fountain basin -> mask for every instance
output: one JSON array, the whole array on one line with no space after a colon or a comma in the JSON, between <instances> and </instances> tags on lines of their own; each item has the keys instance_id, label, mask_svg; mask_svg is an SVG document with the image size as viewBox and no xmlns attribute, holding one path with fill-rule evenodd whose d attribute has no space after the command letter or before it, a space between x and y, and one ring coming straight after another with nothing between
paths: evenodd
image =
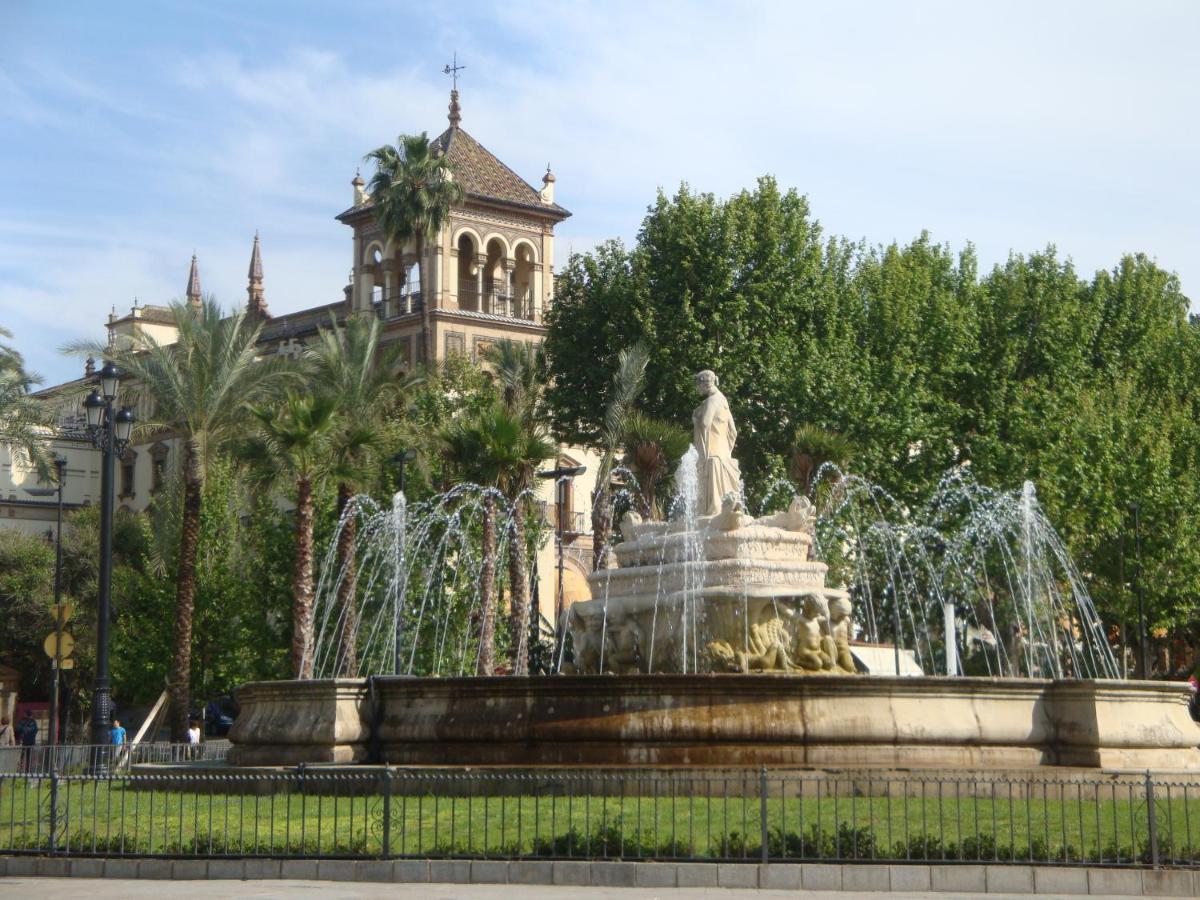
<instances>
[{"instance_id":1,"label":"fountain basin","mask_svg":"<svg viewBox=\"0 0 1200 900\"><path fill-rule=\"evenodd\" d=\"M247 684L237 692L243 711L230 735L232 764L251 766L364 760L374 740L382 763L425 766L681 766L714 767L782 766L907 769L1024 769L1059 766L1112 769L1200 770L1200 729L1187 713L1188 686L1174 683L1082 680L677 674L656 675L475 678L374 678L374 698L366 680L306 681Z\"/></svg>"}]
</instances>

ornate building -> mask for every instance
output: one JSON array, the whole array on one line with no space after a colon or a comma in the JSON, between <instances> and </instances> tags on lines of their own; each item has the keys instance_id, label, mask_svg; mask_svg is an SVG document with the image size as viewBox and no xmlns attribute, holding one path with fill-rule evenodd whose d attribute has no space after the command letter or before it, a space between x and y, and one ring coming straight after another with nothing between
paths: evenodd
<instances>
[{"instance_id":1,"label":"ornate building","mask_svg":"<svg viewBox=\"0 0 1200 900\"><path fill-rule=\"evenodd\" d=\"M351 279L334 303L272 317L268 309L259 235L254 236L247 276L247 315L263 321L260 341L263 352L296 355L319 328L354 314L374 314L384 321L383 341L401 343L411 364L459 353L478 361L485 347L503 338L538 343L544 338L543 314L553 301L554 226L571 214L555 202L555 176L547 167L540 191L527 183L461 127L462 116L457 89L450 97L448 128L433 141L436 151L447 156L466 197L418 258L411 242L402 246L384 236L375 220L374 206L361 175L352 179L353 205L335 217L351 229ZM81 402L92 386L90 368L81 378L42 390L39 395L58 404L61 427L53 448L68 459L65 498L69 508L99 500L99 454L91 449L82 430ZM594 456L581 448L563 448L560 464L588 464L589 472L563 500L569 543L565 589L568 601L588 595L585 580L590 554L587 503L596 466ZM131 446L117 466L116 504L136 511L146 508L174 459L175 441L166 433ZM23 491L37 480L0 449L0 523L43 534L53 525L54 503ZM108 342L114 346L143 333L166 345L176 334L170 307L135 304L125 316L108 315ZM193 254L184 295L186 304L198 306L202 299L199 262ZM553 547L539 562L544 576L554 571ZM543 485L548 510L556 506L548 485ZM149 409L137 412L142 421L149 420Z\"/></svg>"}]
</instances>

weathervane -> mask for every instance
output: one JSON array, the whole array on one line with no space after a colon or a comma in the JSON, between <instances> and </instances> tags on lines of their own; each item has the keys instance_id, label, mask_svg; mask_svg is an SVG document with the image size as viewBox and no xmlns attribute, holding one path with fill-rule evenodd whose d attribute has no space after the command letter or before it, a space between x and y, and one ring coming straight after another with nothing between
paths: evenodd
<instances>
[{"instance_id":1,"label":"weathervane","mask_svg":"<svg viewBox=\"0 0 1200 900\"><path fill-rule=\"evenodd\" d=\"M453 90L457 91L457 73L466 68L465 65L460 67L457 63L456 51L454 52L452 64L447 64L443 70L443 74L452 75L452 86Z\"/></svg>"}]
</instances>

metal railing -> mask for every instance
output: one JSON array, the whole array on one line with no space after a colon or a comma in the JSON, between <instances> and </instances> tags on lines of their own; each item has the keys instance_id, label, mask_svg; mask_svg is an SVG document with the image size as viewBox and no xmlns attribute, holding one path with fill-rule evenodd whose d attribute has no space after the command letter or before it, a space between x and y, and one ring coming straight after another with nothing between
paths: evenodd
<instances>
[{"instance_id":1,"label":"metal railing","mask_svg":"<svg viewBox=\"0 0 1200 900\"><path fill-rule=\"evenodd\" d=\"M587 514L582 511L575 511L567 510L564 514L564 533L568 535L575 535L588 534L591 530ZM557 528L558 513L556 504L548 501L537 501L541 518L553 529Z\"/></svg>"},{"instance_id":2,"label":"metal railing","mask_svg":"<svg viewBox=\"0 0 1200 900\"><path fill-rule=\"evenodd\" d=\"M754 771L709 776L688 771L628 770L618 772L439 772L381 769L353 771L302 767L287 773L125 774L105 777L0 775L0 853L51 853L73 855L395 858L400 857L888 862L962 862L1200 867L1200 781L1137 776L1014 778Z\"/></svg>"},{"instance_id":3,"label":"metal railing","mask_svg":"<svg viewBox=\"0 0 1200 900\"><path fill-rule=\"evenodd\" d=\"M131 765L177 763L198 761L223 762L231 743L224 739L211 739L194 746L182 743L148 742L118 746L106 745L69 744L0 747L0 774L47 775L54 769L60 774L81 774L92 771L99 765L126 768Z\"/></svg>"}]
</instances>

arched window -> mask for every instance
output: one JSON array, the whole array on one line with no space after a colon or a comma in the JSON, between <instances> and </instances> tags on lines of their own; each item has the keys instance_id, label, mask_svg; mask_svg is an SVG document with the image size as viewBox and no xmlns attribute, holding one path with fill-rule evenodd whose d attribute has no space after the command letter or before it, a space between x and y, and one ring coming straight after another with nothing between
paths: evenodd
<instances>
[{"instance_id":1,"label":"arched window","mask_svg":"<svg viewBox=\"0 0 1200 900\"><path fill-rule=\"evenodd\" d=\"M508 315L509 291L507 281L507 274L504 264L506 252L503 244L494 237L487 245L487 257L484 274L484 298L483 311L499 315Z\"/></svg>"},{"instance_id":2,"label":"arched window","mask_svg":"<svg viewBox=\"0 0 1200 900\"><path fill-rule=\"evenodd\" d=\"M533 295L533 249L527 244L523 243L517 246L512 283L513 303L513 315L519 318L535 320L535 299Z\"/></svg>"},{"instance_id":3,"label":"arched window","mask_svg":"<svg viewBox=\"0 0 1200 900\"><path fill-rule=\"evenodd\" d=\"M459 236L457 244L458 256L458 287L459 309L473 311L479 311L478 268L475 244L470 235L465 233Z\"/></svg>"}]
</instances>

